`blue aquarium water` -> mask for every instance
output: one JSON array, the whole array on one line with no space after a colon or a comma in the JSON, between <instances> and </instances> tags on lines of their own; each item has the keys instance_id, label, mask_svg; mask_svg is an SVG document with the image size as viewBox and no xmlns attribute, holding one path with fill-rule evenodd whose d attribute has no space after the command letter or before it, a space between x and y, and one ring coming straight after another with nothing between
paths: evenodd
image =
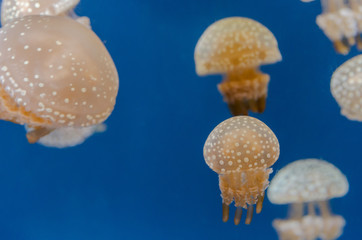
<instances>
[{"instance_id":1,"label":"blue aquarium water","mask_svg":"<svg viewBox=\"0 0 362 240\"><path fill-rule=\"evenodd\" d=\"M274 131L280 142L280 157L273 167L276 171L292 161L304 158L319 158L327 160L337 166L349 178L350 192L345 197L331 201L334 213L344 216L347 223L341 239L360 239L362 235L361 220L362 210L359 205L362 194L361 186L362 154L362 123L348 120L340 114L340 109L330 92L330 79L334 70L345 61L359 53L354 49L346 56L336 54L331 43L315 23L315 18L321 12L320 1L305 4L297 0L225 0L221 1L211 0L109 0L105 1L83 0L76 10L77 15L91 18L92 28L104 42L114 60L119 72L120 86L115 110L106 123L109 129L104 133L93 136L80 146L60 150L26 143L24 127L7 122L1 122L0 127L0 217L0 240L63 240L196 239L221 240L245 239L262 240L278 238L271 224L273 219L286 217L288 207L272 205L266 198L262 214L254 215L253 224L234 226L233 221L224 224L221 220L221 200L217 174L210 170L204 161L202 149L207 136L217 124L231 116L216 87L222 76L197 77L193 57L195 44L207 26L219 19L232 16L243 16L257 20L273 32L278 41L283 61L273 65L263 66L262 70L271 76L266 111L262 114L251 114L264 122Z\"/></svg>"}]
</instances>

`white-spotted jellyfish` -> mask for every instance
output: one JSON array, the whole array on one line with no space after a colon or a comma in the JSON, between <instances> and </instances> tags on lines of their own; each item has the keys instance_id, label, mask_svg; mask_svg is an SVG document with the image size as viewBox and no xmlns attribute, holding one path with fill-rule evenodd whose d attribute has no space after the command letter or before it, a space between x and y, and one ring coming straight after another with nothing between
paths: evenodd
<instances>
[{"instance_id":1,"label":"white-spotted jellyfish","mask_svg":"<svg viewBox=\"0 0 362 240\"><path fill-rule=\"evenodd\" d=\"M347 180L340 170L330 163L322 160L314 159L304 159L290 163L276 174L272 180L268 189L267 195L269 200L275 204L289 204L289 215L287 219L277 219L273 221L273 226L276 230L281 240L287 239L290 240L312 240L316 239L329 240L337 239L342 234L345 221L342 216L335 215L331 212L328 201L333 198L345 196L349 189L349 185Z\"/></svg>"},{"instance_id":2,"label":"white-spotted jellyfish","mask_svg":"<svg viewBox=\"0 0 362 240\"><path fill-rule=\"evenodd\" d=\"M88 17L79 17L74 13L74 8L79 4L80 0L3 0L1 7L1 20L2 26L18 17L23 17L29 15L39 15L62 16L67 16L72 18L80 22L90 28L90 22Z\"/></svg>"},{"instance_id":3,"label":"white-spotted jellyfish","mask_svg":"<svg viewBox=\"0 0 362 240\"><path fill-rule=\"evenodd\" d=\"M79 23L68 18L49 16L37 16L33 15L16 19L0 29L0 118L12 122L25 125L32 130L27 133L28 142L33 143L53 131L68 127L75 128L83 128L100 124L106 120L113 110L118 90L118 74L112 58L100 39L90 30Z\"/></svg>"},{"instance_id":4,"label":"white-spotted jellyfish","mask_svg":"<svg viewBox=\"0 0 362 240\"><path fill-rule=\"evenodd\" d=\"M362 55L358 55L342 64L334 73L331 79L331 91L333 96L341 108L341 114L351 120L362 121L362 59Z\"/></svg>"},{"instance_id":5,"label":"white-spotted jellyfish","mask_svg":"<svg viewBox=\"0 0 362 240\"><path fill-rule=\"evenodd\" d=\"M205 142L204 151L204 157L207 164L212 170L219 174L219 185L223 202L223 221L226 222L229 217L229 205L234 201L237 208L235 215L234 222L237 226L240 222L242 214L242 208L248 209L245 224L250 224L253 214L253 205L256 204L256 212L260 214L264 198L264 193L269 184L268 178L272 171L271 167L279 157L279 141L266 124L254 118L246 116L237 116L226 120L218 125L210 134Z\"/></svg>"},{"instance_id":6,"label":"white-spotted jellyfish","mask_svg":"<svg viewBox=\"0 0 362 240\"><path fill-rule=\"evenodd\" d=\"M270 79L269 75L260 72L259 67L265 64L271 64L282 60L277 41L272 33L264 26L258 22L251 19L240 17L232 17L217 21L207 28L200 38L196 46L194 56L196 67L196 71L199 76L214 74L220 74L225 75L222 83L217 86L219 90L228 104L230 110L233 115L247 115L249 110L260 113L264 111L268 89L268 84Z\"/></svg>"}]
</instances>

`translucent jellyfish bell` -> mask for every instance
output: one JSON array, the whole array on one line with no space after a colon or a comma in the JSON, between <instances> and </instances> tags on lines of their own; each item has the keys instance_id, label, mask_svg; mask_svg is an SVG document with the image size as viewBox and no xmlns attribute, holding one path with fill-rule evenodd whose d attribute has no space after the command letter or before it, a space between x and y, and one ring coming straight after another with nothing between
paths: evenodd
<instances>
[{"instance_id":1,"label":"translucent jellyfish bell","mask_svg":"<svg viewBox=\"0 0 362 240\"><path fill-rule=\"evenodd\" d=\"M29 142L36 142L40 138L59 128L71 127L78 128L88 127L99 124L106 120L113 110L118 90L118 74L112 59L102 42L93 32L75 21L63 17L41 16L27 16L15 20L4 26L0 31L0 118L20 124L25 124L30 128L35 129L27 134Z\"/></svg>"},{"instance_id":2,"label":"translucent jellyfish bell","mask_svg":"<svg viewBox=\"0 0 362 240\"><path fill-rule=\"evenodd\" d=\"M269 200L275 204L290 204L289 218L285 220L277 219L273 221L273 226L277 231L280 239L301 240L307 239L311 240L319 238L327 240L332 240L337 238L342 234L345 221L342 216L333 215L329 207L328 201L333 198L345 196L349 189L349 185L345 176L333 165L325 161L316 159L306 159L304 160L299 160L289 164L278 172L271 181L267 194ZM305 203L307 206L307 214L305 215L304 207Z\"/></svg>"},{"instance_id":3,"label":"translucent jellyfish bell","mask_svg":"<svg viewBox=\"0 0 362 240\"><path fill-rule=\"evenodd\" d=\"M362 55L358 55L342 64L334 73L331 79L331 91L333 96L336 100L341 108L341 114L352 120L362 121L362 102L361 98L362 94Z\"/></svg>"},{"instance_id":4,"label":"translucent jellyfish bell","mask_svg":"<svg viewBox=\"0 0 362 240\"><path fill-rule=\"evenodd\" d=\"M89 19L86 17L79 17L75 14L73 10L80 0L3 0L1 7L1 20L2 26L16 18L25 16L30 15L39 15L62 16L67 16L71 17L88 26L90 25Z\"/></svg>"},{"instance_id":5,"label":"translucent jellyfish bell","mask_svg":"<svg viewBox=\"0 0 362 240\"><path fill-rule=\"evenodd\" d=\"M218 125L210 134L205 142L204 151L204 157L206 162L210 168L219 174L219 186L222 194L223 202L223 221L227 221L229 216L229 205L234 201L237 208L234 219L235 225L239 224L242 213L242 208L247 208L246 224L250 224L253 214L253 205L257 204L256 210L257 214L261 212L265 189L267 188L269 183L268 179L272 169L270 168L279 157L279 143L273 132L262 122L254 118L246 116L238 116L226 120Z\"/></svg>"},{"instance_id":6,"label":"translucent jellyfish bell","mask_svg":"<svg viewBox=\"0 0 362 240\"><path fill-rule=\"evenodd\" d=\"M251 19L239 17L232 17L217 21L206 29L200 38L196 46L194 55L197 74L201 76L212 74L221 74L225 75L223 82L217 86L224 97L224 101L228 103L230 110L233 115L247 115L249 109L255 112L264 112L269 80L269 75L261 73L259 69L259 65L275 63L282 59L277 42L273 34L263 25Z\"/></svg>"}]
</instances>

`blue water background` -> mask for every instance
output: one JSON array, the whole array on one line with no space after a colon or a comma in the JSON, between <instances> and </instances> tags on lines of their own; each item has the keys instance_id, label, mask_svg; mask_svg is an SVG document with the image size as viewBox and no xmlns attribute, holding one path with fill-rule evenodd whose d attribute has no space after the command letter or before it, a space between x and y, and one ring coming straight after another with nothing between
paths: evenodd
<instances>
[{"instance_id":1,"label":"blue water background","mask_svg":"<svg viewBox=\"0 0 362 240\"><path fill-rule=\"evenodd\" d=\"M333 212L344 216L347 222L342 239L358 239L362 237L360 200L362 196L361 184L362 158L362 123L350 121L340 115L340 110L330 92L330 77L334 70L346 60L358 54L355 49L347 56L337 55L328 40L315 24L315 18L321 11L319 0L308 4L293 0L152 0L109 0L105 1L83 0L76 10L77 14L90 16L93 29L105 43L117 66L120 78L120 87L116 107L111 117L107 120L108 130L91 138L82 145L74 148L60 150L27 144L23 127L7 122L0 123L0 240L102 240L155 239L159 240L198 239L218 240L249 239L257 240L278 239L271 225L272 219L286 216L287 206L274 206L266 200L262 214L254 216L251 226L234 226L232 221L224 224L221 220L221 202L217 174L211 171L205 163L202 154L203 144L211 130L220 122L230 117L228 110L216 88L221 76L199 77L195 74L193 56L195 44L206 27L215 21L228 16L243 16L257 20L269 28L277 38L283 58L283 62L263 67L263 71L271 75L266 112L262 114L252 115L264 121L275 133L280 141L281 151L280 158L274 166L276 170L297 159L314 157L329 160L348 176L350 191L346 197L332 201Z\"/></svg>"}]
</instances>

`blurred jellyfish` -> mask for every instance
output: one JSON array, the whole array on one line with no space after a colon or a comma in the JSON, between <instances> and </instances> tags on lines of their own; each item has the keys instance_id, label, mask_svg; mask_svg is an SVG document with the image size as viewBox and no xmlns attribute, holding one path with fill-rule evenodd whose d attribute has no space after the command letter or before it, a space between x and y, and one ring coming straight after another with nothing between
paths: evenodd
<instances>
[{"instance_id":1,"label":"blurred jellyfish","mask_svg":"<svg viewBox=\"0 0 362 240\"><path fill-rule=\"evenodd\" d=\"M102 42L93 32L74 21L63 17L41 16L27 16L15 20L4 26L0 31L0 119L26 125L32 130L27 133L28 140L32 143L47 135L52 131L64 128L83 128L97 125L106 120L113 110L118 90L118 74L112 59ZM71 145L74 143L69 140Z\"/></svg>"},{"instance_id":2,"label":"blurred jellyfish","mask_svg":"<svg viewBox=\"0 0 362 240\"><path fill-rule=\"evenodd\" d=\"M361 36L362 30L362 1L360 0L349 0L349 3L352 10L354 14L357 25L358 32L357 37L357 46L360 51L362 48L362 40Z\"/></svg>"},{"instance_id":3,"label":"blurred jellyfish","mask_svg":"<svg viewBox=\"0 0 362 240\"><path fill-rule=\"evenodd\" d=\"M79 17L74 13L74 8L79 4L80 0L3 0L1 7L1 20L2 26L16 18L25 16L30 15L39 15L62 16L68 16L89 27L90 26L90 22L88 17Z\"/></svg>"},{"instance_id":4,"label":"blurred jellyfish","mask_svg":"<svg viewBox=\"0 0 362 240\"><path fill-rule=\"evenodd\" d=\"M197 74L201 76L212 74L221 74L225 75L223 82L218 85L218 89L224 97L224 101L228 103L230 111L234 115L247 115L249 110L260 113L264 111L268 88L269 79L269 75L261 73L259 69L260 65L274 63L282 59L277 42L273 34L263 25L251 19L239 17L231 17L216 22L207 28L200 38L196 46L194 55Z\"/></svg>"},{"instance_id":5,"label":"blurred jellyfish","mask_svg":"<svg viewBox=\"0 0 362 240\"><path fill-rule=\"evenodd\" d=\"M336 51L342 54L348 54L351 45L352 47L355 43L355 39L357 35L358 31L357 23L355 19L355 15L348 5L342 0L321 0L322 4L323 12L322 14L318 16L316 21L319 27L323 30L325 34L334 44Z\"/></svg>"},{"instance_id":6,"label":"blurred jellyfish","mask_svg":"<svg viewBox=\"0 0 362 240\"><path fill-rule=\"evenodd\" d=\"M352 120L362 121L362 62L362 55L358 55L344 63L335 71L331 79L331 90L332 94L338 103L341 108L341 114Z\"/></svg>"},{"instance_id":7,"label":"blurred jellyfish","mask_svg":"<svg viewBox=\"0 0 362 240\"><path fill-rule=\"evenodd\" d=\"M307 159L303 160L299 160L289 164L278 172L272 180L269 187L267 194L270 201L275 204L290 204L289 218L285 220L277 219L273 221L273 225L279 235L279 239L298 240L311 240L319 238L325 240L331 240L336 239L342 234L345 221L343 216L333 215L328 204L329 199L343 196L348 192L349 186L346 177L333 165L325 161L316 159ZM307 215L303 210L307 204Z\"/></svg>"},{"instance_id":8,"label":"blurred jellyfish","mask_svg":"<svg viewBox=\"0 0 362 240\"><path fill-rule=\"evenodd\" d=\"M362 31L362 0L321 0L322 7L323 11L322 14L318 15L316 21L317 25L321 28L326 36L332 41L336 51L342 54L348 54L351 46L355 45L357 39L357 46L361 51L362 47L362 40L360 35ZM301 0L304 2L310 2L313 0Z\"/></svg>"},{"instance_id":9,"label":"blurred jellyfish","mask_svg":"<svg viewBox=\"0 0 362 240\"><path fill-rule=\"evenodd\" d=\"M245 223L250 224L253 214L253 205L257 203L256 210L257 214L261 212L264 196L264 192L269 183L268 179L272 169L270 168L279 157L279 143L273 132L262 122L254 118L246 116L238 116L226 120L218 125L210 134L205 142L204 151L204 157L206 162L210 168L219 174L219 186L222 194L223 204L223 221L226 222L229 217L229 205L234 201L237 208L235 215L234 222L237 226L240 222L243 208L247 209L247 215Z\"/></svg>"}]
</instances>

